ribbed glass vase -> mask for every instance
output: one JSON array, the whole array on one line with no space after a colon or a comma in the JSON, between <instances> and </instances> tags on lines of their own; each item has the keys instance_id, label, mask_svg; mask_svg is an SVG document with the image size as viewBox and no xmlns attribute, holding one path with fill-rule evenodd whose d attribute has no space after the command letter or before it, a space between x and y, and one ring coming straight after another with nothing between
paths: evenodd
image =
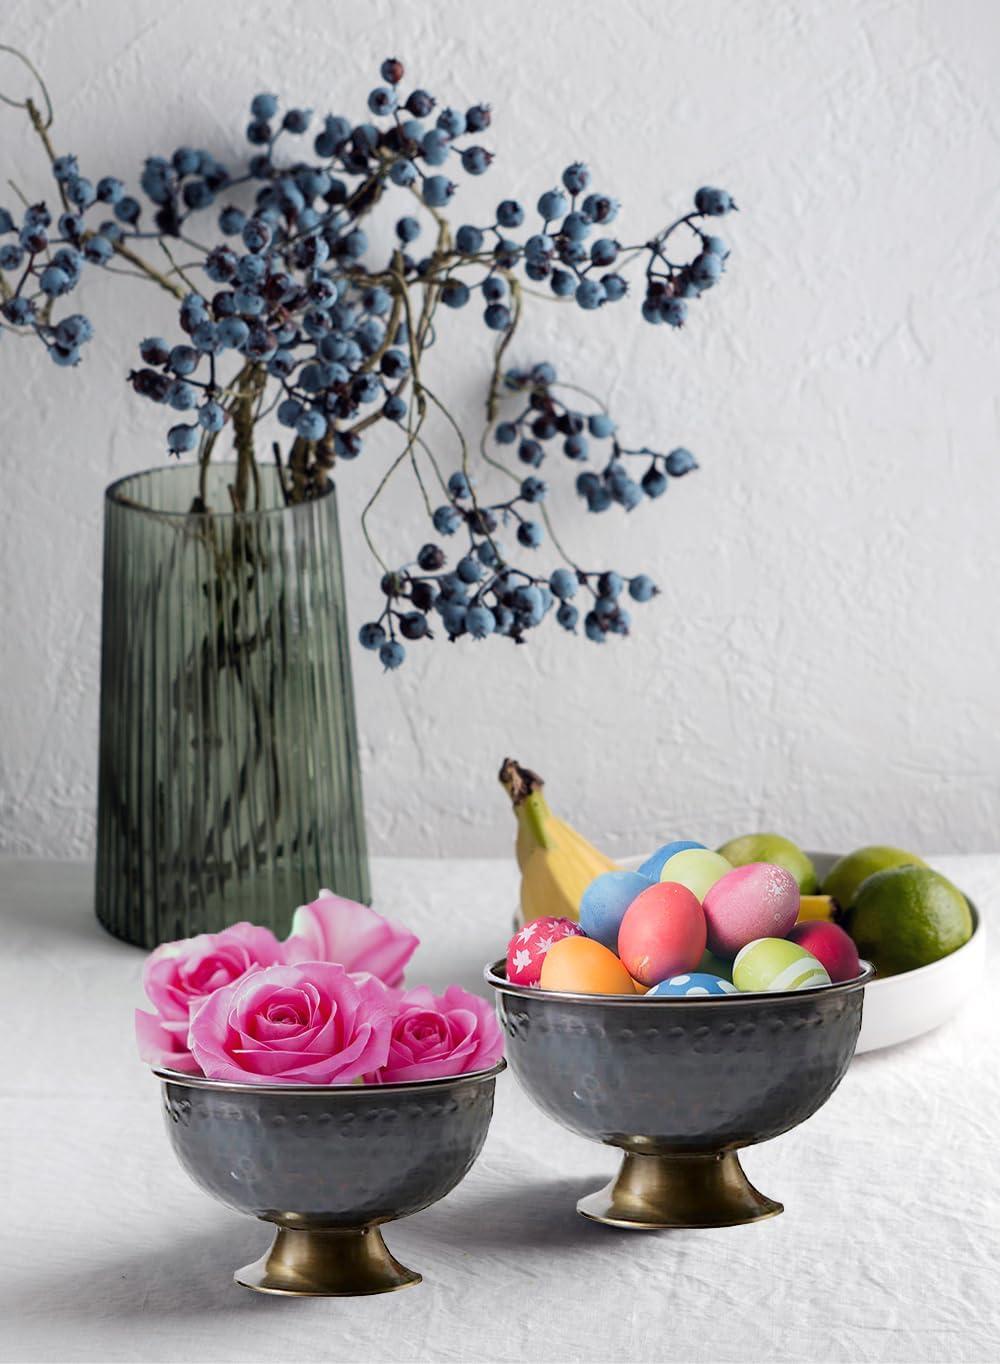
<instances>
[{"instance_id":1,"label":"ribbed glass vase","mask_svg":"<svg viewBox=\"0 0 1000 1364\"><path fill-rule=\"evenodd\" d=\"M106 493L96 904L98 919L116 936L147 947L248 919L284 935L295 907L325 888L367 902L369 882L336 497L333 488L315 500L286 507L276 470L261 471L257 511L227 513L234 466L212 466L201 489L198 466L179 465L130 476L112 485Z\"/></svg>"}]
</instances>

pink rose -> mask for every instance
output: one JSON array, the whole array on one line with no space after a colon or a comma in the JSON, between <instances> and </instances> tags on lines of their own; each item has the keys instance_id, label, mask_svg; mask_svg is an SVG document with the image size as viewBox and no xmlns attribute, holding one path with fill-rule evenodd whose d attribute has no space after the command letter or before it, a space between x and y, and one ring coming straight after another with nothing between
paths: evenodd
<instances>
[{"instance_id":1,"label":"pink rose","mask_svg":"<svg viewBox=\"0 0 1000 1364\"><path fill-rule=\"evenodd\" d=\"M369 907L340 897L327 890L321 890L319 898L297 909L293 918L291 933L284 945L285 960L289 962L308 961L328 961L341 963L349 972L369 973L390 986L400 985L406 965L419 943L416 936L398 927Z\"/></svg>"},{"instance_id":2,"label":"pink rose","mask_svg":"<svg viewBox=\"0 0 1000 1364\"><path fill-rule=\"evenodd\" d=\"M391 995L380 982L370 977L352 977L341 964L313 961L255 969L241 979L217 989L192 1015L187 1044L207 1078L257 1084L346 1084L383 1065L388 1055L393 1013Z\"/></svg>"},{"instance_id":3,"label":"pink rose","mask_svg":"<svg viewBox=\"0 0 1000 1364\"><path fill-rule=\"evenodd\" d=\"M161 945L150 954L143 968L143 986L156 1011L155 1015L137 1009L135 1017L136 1036L141 1059L151 1064L188 1072L198 1072L198 1066L186 1047L190 1013L216 989L240 978L252 967L273 965L283 960L283 948L270 930L242 922L214 934L205 934Z\"/></svg>"},{"instance_id":4,"label":"pink rose","mask_svg":"<svg viewBox=\"0 0 1000 1364\"><path fill-rule=\"evenodd\" d=\"M436 997L428 987L420 987L398 994L387 1060L379 1071L365 1075L368 1083L405 1082L451 1076L490 1068L501 1058L503 1051L502 1035L492 1007L484 1000L456 986L449 986L442 996Z\"/></svg>"}]
</instances>

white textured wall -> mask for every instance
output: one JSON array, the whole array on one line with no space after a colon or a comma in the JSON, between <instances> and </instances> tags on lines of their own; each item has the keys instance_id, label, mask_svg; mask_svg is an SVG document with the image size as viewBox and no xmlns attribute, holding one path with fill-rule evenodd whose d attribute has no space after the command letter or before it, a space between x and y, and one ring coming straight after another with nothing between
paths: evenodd
<instances>
[{"instance_id":1,"label":"white textured wall","mask_svg":"<svg viewBox=\"0 0 1000 1364\"><path fill-rule=\"evenodd\" d=\"M188 142L232 152L251 93L272 88L316 109L360 110L383 55L400 55L420 82L449 101L493 103L495 168L458 198L458 215L513 193L531 202L577 156L627 205L621 231L636 239L683 208L698 183L729 186L744 210L722 226L736 249L726 284L698 305L684 334L646 327L632 303L594 317L537 302L513 358L546 358L607 396L634 443L689 444L704 466L658 504L587 519L570 490L571 466L549 468L563 538L586 562L654 572L665 592L636 613L635 637L599 648L548 625L523 649L501 641L415 647L403 672L386 678L360 649L356 667L372 845L377 852L476 854L504 849L512 831L494 770L509 751L548 774L552 800L612 849L642 848L673 832L714 838L764 825L830 848L875 836L942 850L996 848L1000 759L998 459L1000 25L994 0L888 3L883 0L640 0L573 3L340 0L22 2L3 5L0 39L28 49L49 77L58 112L56 139L93 173L134 174L145 154ZM121 381L137 337L169 326L171 310L155 295L114 279L90 295L100 335L77 372L56 371L33 347L1 347L2 847L37 853L85 854L94 819L102 487L114 476L160 461L163 413L133 397ZM489 342L473 310L451 318L429 374L475 431ZM371 615L376 585L355 522L388 446L343 472L353 621ZM0 179L40 184L44 167L16 113L0 108ZM426 537L416 500L400 486L375 530L401 561Z\"/></svg>"}]
</instances>

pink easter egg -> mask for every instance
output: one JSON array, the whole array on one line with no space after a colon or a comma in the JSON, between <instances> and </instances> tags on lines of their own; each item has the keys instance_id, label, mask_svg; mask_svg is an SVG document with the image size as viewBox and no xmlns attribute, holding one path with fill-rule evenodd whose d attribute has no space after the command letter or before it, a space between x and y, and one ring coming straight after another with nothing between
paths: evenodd
<instances>
[{"instance_id":1,"label":"pink easter egg","mask_svg":"<svg viewBox=\"0 0 1000 1364\"><path fill-rule=\"evenodd\" d=\"M651 986L676 974L693 969L705 951L706 933L705 917L697 897L686 887L677 883L661 882L640 893L625 912L618 932L618 954L629 974L643 986Z\"/></svg>"},{"instance_id":2,"label":"pink easter egg","mask_svg":"<svg viewBox=\"0 0 1000 1364\"><path fill-rule=\"evenodd\" d=\"M813 920L796 923L788 933L788 938L817 958L826 969L833 983L855 979L861 972L859 956L854 942L844 930L837 925L826 921Z\"/></svg>"},{"instance_id":3,"label":"pink easter egg","mask_svg":"<svg viewBox=\"0 0 1000 1364\"><path fill-rule=\"evenodd\" d=\"M725 875L710 888L702 902L707 925L707 941L709 950L721 957L731 959L748 943L760 938L781 938L786 936L796 921L799 908L800 892L795 878L782 867L766 863L752 863L736 868Z\"/></svg>"},{"instance_id":4,"label":"pink easter egg","mask_svg":"<svg viewBox=\"0 0 1000 1364\"><path fill-rule=\"evenodd\" d=\"M584 936L578 924L569 919L552 916L545 916L532 921L512 937L508 945L506 963L507 978L511 983L533 986L538 986L544 958L554 943L570 936Z\"/></svg>"}]
</instances>

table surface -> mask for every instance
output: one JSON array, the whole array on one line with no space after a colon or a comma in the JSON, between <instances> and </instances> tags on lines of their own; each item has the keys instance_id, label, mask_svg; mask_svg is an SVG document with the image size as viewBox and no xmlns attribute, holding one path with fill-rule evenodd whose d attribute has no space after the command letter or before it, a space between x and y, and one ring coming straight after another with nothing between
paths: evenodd
<instances>
[{"instance_id":1,"label":"table surface","mask_svg":"<svg viewBox=\"0 0 1000 1364\"><path fill-rule=\"evenodd\" d=\"M834 1098L806 1124L742 1157L751 1181L785 1203L785 1215L751 1227L649 1234L618 1232L588 1223L574 1212L575 1199L608 1181L618 1154L562 1131L531 1106L509 1073L498 1081L495 1118L483 1154L466 1180L440 1204L387 1230L387 1242L403 1262L422 1271L424 1284L402 1293L359 1300L288 1300L260 1296L234 1286L231 1271L263 1252L271 1230L215 1204L188 1181L167 1146L156 1083L134 1055L130 1010L140 1002L141 952L109 938L92 919L91 870L83 864L0 861L4 1049L0 1111L5 1232L0 1245L0 1358L13 1361L449 1361L975 1361L1000 1359L1000 1165L994 1152L1000 1119L999 1029L993 979L1000 947L1000 856L934 859L993 920L985 985L955 1019L936 1032L899 1048L856 1058ZM517 891L512 862L390 860L374 862L375 906L409 923L424 939L407 978L439 985L453 979L481 991L481 964L503 948Z\"/></svg>"}]
</instances>

